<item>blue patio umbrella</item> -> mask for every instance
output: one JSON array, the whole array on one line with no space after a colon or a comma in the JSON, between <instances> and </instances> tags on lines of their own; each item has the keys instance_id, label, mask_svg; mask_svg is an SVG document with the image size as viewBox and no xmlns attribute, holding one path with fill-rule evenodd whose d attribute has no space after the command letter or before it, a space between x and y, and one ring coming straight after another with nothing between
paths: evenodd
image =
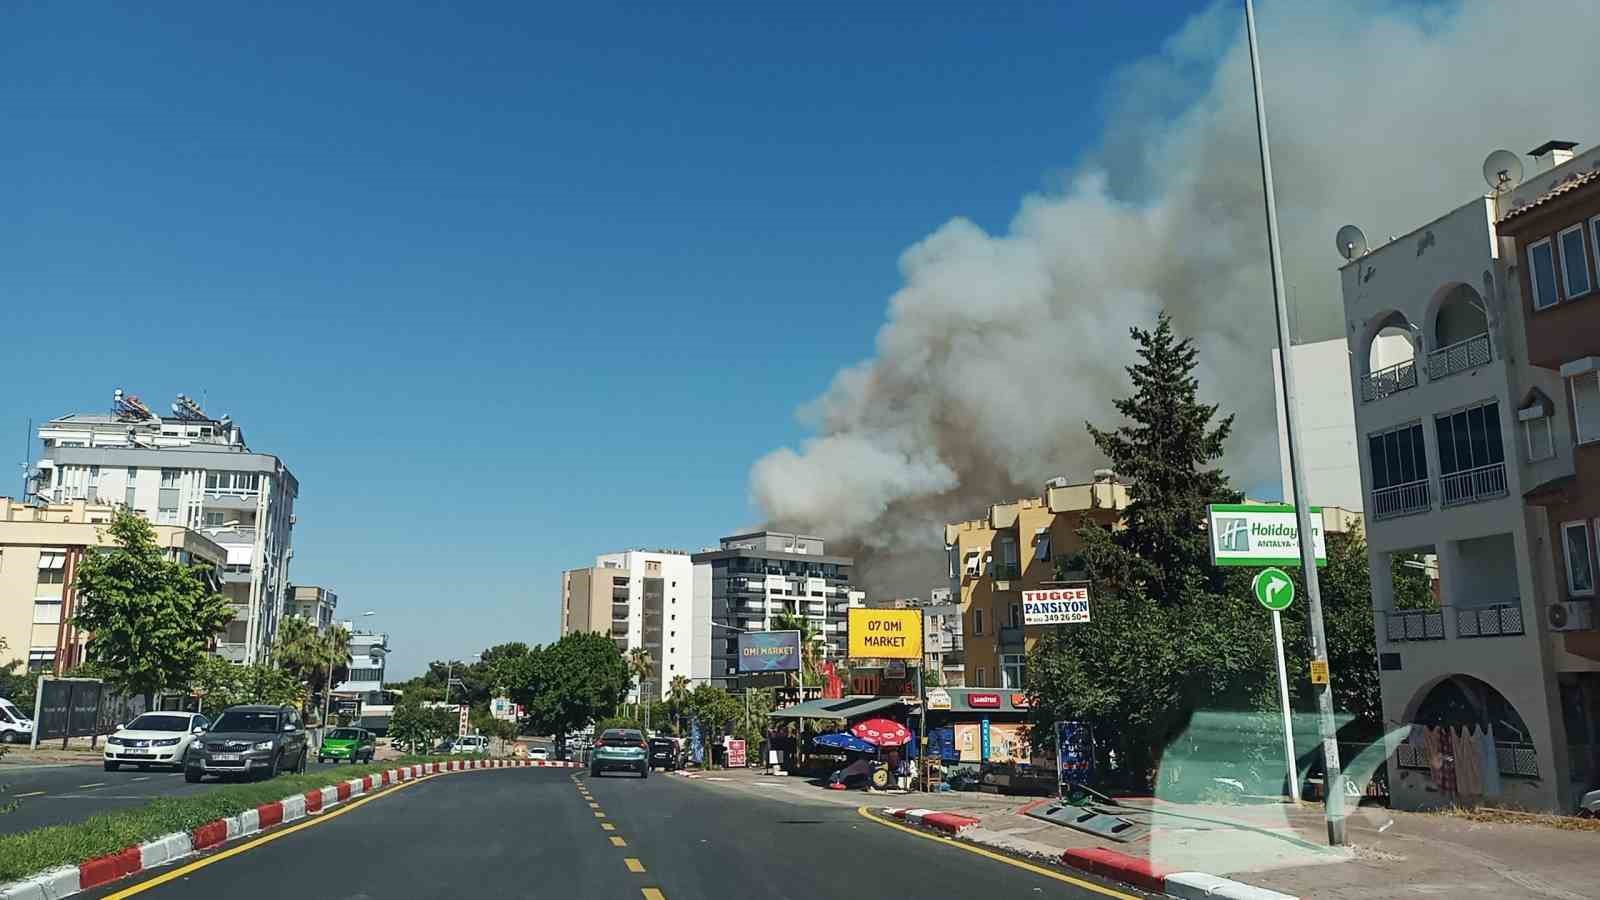
<instances>
[{"instance_id":1,"label":"blue patio umbrella","mask_svg":"<svg viewBox=\"0 0 1600 900\"><path fill-rule=\"evenodd\" d=\"M849 733L830 733L815 736L811 742L816 746L865 753L877 753L878 747Z\"/></svg>"}]
</instances>

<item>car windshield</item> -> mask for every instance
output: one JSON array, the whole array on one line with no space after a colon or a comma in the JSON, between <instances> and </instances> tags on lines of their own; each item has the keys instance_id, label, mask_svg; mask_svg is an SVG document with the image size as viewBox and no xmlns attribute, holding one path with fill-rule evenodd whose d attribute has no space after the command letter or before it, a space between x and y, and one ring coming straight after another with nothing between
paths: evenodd
<instances>
[{"instance_id":1,"label":"car windshield","mask_svg":"<svg viewBox=\"0 0 1600 900\"><path fill-rule=\"evenodd\" d=\"M230 710L223 713L212 727L212 731L220 733L235 732L258 733L273 733L278 731L280 719L278 713Z\"/></svg>"},{"instance_id":2,"label":"car windshield","mask_svg":"<svg viewBox=\"0 0 1600 900\"><path fill-rule=\"evenodd\" d=\"M360 740L362 732L352 729L335 729L327 735L327 740Z\"/></svg>"},{"instance_id":3,"label":"car windshield","mask_svg":"<svg viewBox=\"0 0 1600 900\"><path fill-rule=\"evenodd\" d=\"M138 717L126 726L127 730L136 731L176 732L189 730L190 717L186 716L154 714L146 714Z\"/></svg>"},{"instance_id":4,"label":"car windshield","mask_svg":"<svg viewBox=\"0 0 1600 900\"><path fill-rule=\"evenodd\" d=\"M628 743L640 743L643 739L641 732L635 730L613 729L602 732L601 739L607 742Z\"/></svg>"}]
</instances>

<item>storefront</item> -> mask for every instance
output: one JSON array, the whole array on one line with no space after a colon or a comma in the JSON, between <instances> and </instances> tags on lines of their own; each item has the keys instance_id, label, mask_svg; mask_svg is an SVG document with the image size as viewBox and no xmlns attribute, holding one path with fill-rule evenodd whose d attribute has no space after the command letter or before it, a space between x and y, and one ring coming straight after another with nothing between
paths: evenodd
<instances>
[{"instance_id":1,"label":"storefront","mask_svg":"<svg viewBox=\"0 0 1600 900\"><path fill-rule=\"evenodd\" d=\"M852 695L847 697L811 700L769 713L770 725L766 750L779 752L785 770L822 775L849 761L844 752L816 748L812 742L818 734L848 731L856 723L875 718L884 718L910 726L916 701L909 698Z\"/></svg>"},{"instance_id":2,"label":"storefront","mask_svg":"<svg viewBox=\"0 0 1600 900\"><path fill-rule=\"evenodd\" d=\"M979 784L1030 792L1053 784L1053 764L1047 757L1033 755L1029 741L1029 705L1023 692L980 688L932 688L927 691L930 784L937 778L955 789L975 789Z\"/></svg>"}]
</instances>

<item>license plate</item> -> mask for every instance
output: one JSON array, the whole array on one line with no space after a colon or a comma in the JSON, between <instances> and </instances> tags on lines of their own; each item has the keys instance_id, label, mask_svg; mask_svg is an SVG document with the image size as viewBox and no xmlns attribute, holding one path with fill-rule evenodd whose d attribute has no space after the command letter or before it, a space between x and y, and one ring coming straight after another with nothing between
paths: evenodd
<instances>
[{"instance_id":1,"label":"license plate","mask_svg":"<svg viewBox=\"0 0 1600 900\"><path fill-rule=\"evenodd\" d=\"M238 761L242 759L242 755L238 753L213 753L210 758L215 761Z\"/></svg>"}]
</instances>

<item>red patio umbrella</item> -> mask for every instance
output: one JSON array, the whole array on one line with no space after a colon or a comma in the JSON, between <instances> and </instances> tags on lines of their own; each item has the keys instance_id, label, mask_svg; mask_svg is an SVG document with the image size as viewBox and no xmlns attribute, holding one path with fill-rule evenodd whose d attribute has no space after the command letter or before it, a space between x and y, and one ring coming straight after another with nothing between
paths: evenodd
<instances>
[{"instance_id":1,"label":"red patio umbrella","mask_svg":"<svg viewBox=\"0 0 1600 900\"><path fill-rule=\"evenodd\" d=\"M856 723L851 729L851 733L863 740L880 747L889 747L902 746L910 741L910 732L898 722L884 718L872 718Z\"/></svg>"}]
</instances>

